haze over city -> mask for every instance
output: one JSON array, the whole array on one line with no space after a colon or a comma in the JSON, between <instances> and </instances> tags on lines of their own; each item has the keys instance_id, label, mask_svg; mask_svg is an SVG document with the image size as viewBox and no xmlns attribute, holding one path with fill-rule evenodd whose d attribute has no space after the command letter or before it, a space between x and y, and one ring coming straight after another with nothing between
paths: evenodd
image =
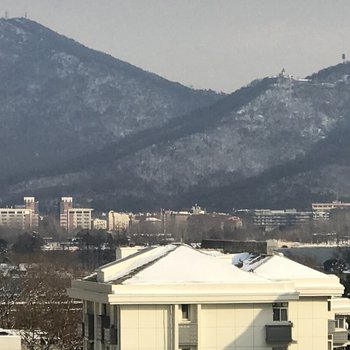
<instances>
[{"instance_id":1,"label":"haze over city","mask_svg":"<svg viewBox=\"0 0 350 350\"><path fill-rule=\"evenodd\" d=\"M93 1L89 0L54 0L50 1L38 0L2 0L0 4L0 16L21 17L27 13L28 18L38 22L93 49L97 49L173 81L197 88L212 89L219 91L231 92L257 78L278 74L284 67L288 74L301 77L317 71L322 68L340 62L342 53L350 54L350 45L346 42L350 35L350 6L346 0L290 0L286 1L270 0L220 0L216 1L202 0L181 0L173 1L151 0L116 1L108 0Z\"/></svg>"}]
</instances>

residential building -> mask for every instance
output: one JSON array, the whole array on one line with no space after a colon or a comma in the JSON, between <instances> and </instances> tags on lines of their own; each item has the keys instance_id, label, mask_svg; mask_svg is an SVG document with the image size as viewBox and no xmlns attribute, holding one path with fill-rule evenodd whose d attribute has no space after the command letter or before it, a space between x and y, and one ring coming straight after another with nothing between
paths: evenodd
<instances>
[{"instance_id":1,"label":"residential building","mask_svg":"<svg viewBox=\"0 0 350 350\"><path fill-rule=\"evenodd\" d=\"M35 200L35 197L24 197L24 205L25 209L30 209L31 211L31 221L32 227L39 227L39 202Z\"/></svg>"},{"instance_id":2,"label":"residential building","mask_svg":"<svg viewBox=\"0 0 350 350\"><path fill-rule=\"evenodd\" d=\"M311 221L313 217L313 213L311 212L298 211L295 209L275 210L265 209L259 209L254 211L253 217L253 221L254 225L267 229L276 227L280 227L297 225L305 223Z\"/></svg>"},{"instance_id":3,"label":"residential building","mask_svg":"<svg viewBox=\"0 0 350 350\"><path fill-rule=\"evenodd\" d=\"M325 203L312 203L313 217L314 220L329 220L330 216L330 211L336 209L350 209L350 203L346 202L336 201L331 201L333 202Z\"/></svg>"},{"instance_id":4,"label":"residential building","mask_svg":"<svg viewBox=\"0 0 350 350\"><path fill-rule=\"evenodd\" d=\"M69 232L78 229L86 229L90 230L92 226L92 219L91 214L94 209L88 208L73 208L73 197L62 197L60 204L60 226Z\"/></svg>"},{"instance_id":5,"label":"residential building","mask_svg":"<svg viewBox=\"0 0 350 350\"><path fill-rule=\"evenodd\" d=\"M107 220L103 219L96 218L94 219L93 220L93 228L96 230L107 230Z\"/></svg>"},{"instance_id":6,"label":"residential building","mask_svg":"<svg viewBox=\"0 0 350 350\"><path fill-rule=\"evenodd\" d=\"M313 270L285 277L284 270L280 265L269 266L267 262L261 266L260 271L254 264L253 273L242 270L223 259L204 253L182 244L171 244L166 246L150 247L119 260L98 268L95 273L81 280L72 281L72 285L68 292L71 297L83 300L84 320L81 330L84 334L84 350L144 350L148 349L157 350L200 350L282 350L327 350L335 344L328 340L335 334L329 324L329 319L333 322L335 314L332 310L332 301L342 296L343 288L336 276L323 274Z\"/></svg>"},{"instance_id":7,"label":"residential building","mask_svg":"<svg viewBox=\"0 0 350 350\"><path fill-rule=\"evenodd\" d=\"M129 227L130 219L130 214L121 212L116 212L112 210L108 212L107 218L107 222L108 230L111 231L115 231L119 232L124 231L128 231Z\"/></svg>"},{"instance_id":8,"label":"residential building","mask_svg":"<svg viewBox=\"0 0 350 350\"><path fill-rule=\"evenodd\" d=\"M0 225L22 230L30 229L32 226L31 215L32 213L30 209L26 209L4 208L0 208Z\"/></svg>"},{"instance_id":9,"label":"residential building","mask_svg":"<svg viewBox=\"0 0 350 350\"><path fill-rule=\"evenodd\" d=\"M25 230L34 228L35 230L39 225L39 221L38 202L35 201L35 197L24 197L24 204L20 205L15 205L14 207L0 208L0 226L5 226L17 229Z\"/></svg>"},{"instance_id":10,"label":"residential building","mask_svg":"<svg viewBox=\"0 0 350 350\"><path fill-rule=\"evenodd\" d=\"M71 197L61 197L60 206L60 226L66 230L68 230L68 210L72 208L73 208L73 198Z\"/></svg>"},{"instance_id":11,"label":"residential building","mask_svg":"<svg viewBox=\"0 0 350 350\"><path fill-rule=\"evenodd\" d=\"M92 226L91 224L92 222L92 213L93 209L89 208L72 208L68 210L68 231L72 231L76 229L84 229L91 230Z\"/></svg>"},{"instance_id":12,"label":"residential building","mask_svg":"<svg viewBox=\"0 0 350 350\"><path fill-rule=\"evenodd\" d=\"M294 283L295 287L299 294L299 298L298 302L292 301L288 303L288 312L291 318L300 315L301 309L306 313L305 318L301 318L298 323L293 324L293 334L297 335L303 338L304 347L299 347L302 349L309 349L310 339L306 339L309 335L304 332L309 329L311 322L319 331L319 335L324 335L328 328L328 349L344 349L349 345L346 318L350 315L350 300L346 298L333 297L328 299L327 308L316 291L310 291L317 285L321 285L326 276L330 276L293 261L285 257L281 254L273 255L254 255L245 253L234 255L230 262L244 270L253 273L258 276L274 281L290 281ZM323 323L321 323L320 315L328 310L328 327ZM300 338L300 346L302 342Z\"/></svg>"},{"instance_id":13,"label":"residential building","mask_svg":"<svg viewBox=\"0 0 350 350\"><path fill-rule=\"evenodd\" d=\"M323 203L312 203L312 210L315 211L329 211L333 209L350 209L350 203L346 202L336 201L331 201L333 202Z\"/></svg>"}]
</instances>

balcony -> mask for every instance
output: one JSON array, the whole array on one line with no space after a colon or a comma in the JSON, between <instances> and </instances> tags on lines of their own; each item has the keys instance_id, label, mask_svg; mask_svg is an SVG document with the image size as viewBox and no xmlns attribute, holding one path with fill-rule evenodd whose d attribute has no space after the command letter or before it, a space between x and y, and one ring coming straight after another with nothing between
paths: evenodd
<instances>
[{"instance_id":1,"label":"balcony","mask_svg":"<svg viewBox=\"0 0 350 350\"><path fill-rule=\"evenodd\" d=\"M97 326L96 333L96 339L99 340L103 341L104 339L103 329L110 327L110 319L108 316L104 315L98 315L96 319L96 328Z\"/></svg>"},{"instance_id":2,"label":"balcony","mask_svg":"<svg viewBox=\"0 0 350 350\"><path fill-rule=\"evenodd\" d=\"M198 341L198 337L197 324L195 323L182 323L184 324L179 324L179 346L197 346Z\"/></svg>"},{"instance_id":3,"label":"balcony","mask_svg":"<svg viewBox=\"0 0 350 350\"><path fill-rule=\"evenodd\" d=\"M93 340L94 338L94 315L92 314L86 314L84 315L84 319L83 326L84 324L84 329L83 334L84 332L84 338L87 340Z\"/></svg>"},{"instance_id":4,"label":"balcony","mask_svg":"<svg viewBox=\"0 0 350 350\"><path fill-rule=\"evenodd\" d=\"M334 320L328 320L328 334L331 335L335 333L336 325L336 321Z\"/></svg>"},{"instance_id":5,"label":"balcony","mask_svg":"<svg viewBox=\"0 0 350 350\"><path fill-rule=\"evenodd\" d=\"M278 345L282 345L286 346L292 342L292 323L289 321L276 321L266 325L266 342L267 344Z\"/></svg>"},{"instance_id":6,"label":"balcony","mask_svg":"<svg viewBox=\"0 0 350 350\"><path fill-rule=\"evenodd\" d=\"M104 328L104 340L105 344L112 345L117 345L118 343L118 331L116 327L114 326L113 326L109 328Z\"/></svg>"},{"instance_id":7,"label":"balcony","mask_svg":"<svg viewBox=\"0 0 350 350\"><path fill-rule=\"evenodd\" d=\"M348 332L346 328L345 327L346 322L345 318L336 318L336 320L328 320L328 334L333 336L332 337L334 346L338 346L336 347L342 346L348 343Z\"/></svg>"},{"instance_id":8,"label":"balcony","mask_svg":"<svg viewBox=\"0 0 350 350\"><path fill-rule=\"evenodd\" d=\"M348 341L348 333L346 329L336 328L334 333L333 334L333 344L336 346L340 346L346 344Z\"/></svg>"}]
</instances>

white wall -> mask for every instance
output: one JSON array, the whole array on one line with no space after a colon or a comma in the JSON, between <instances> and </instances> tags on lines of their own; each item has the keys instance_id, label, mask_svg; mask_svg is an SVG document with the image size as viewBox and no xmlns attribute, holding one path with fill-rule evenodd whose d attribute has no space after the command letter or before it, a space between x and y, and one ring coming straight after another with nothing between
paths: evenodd
<instances>
[{"instance_id":1,"label":"white wall","mask_svg":"<svg viewBox=\"0 0 350 350\"><path fill-rule=\"evenodd\" d=\"M120 329L121 335L120 344L120 348L124 350L171 350L171 323L170 306L166 305L125 305L120 307Z\"/></svg>"},{"instance_id":2,"label":"white wall","mask_svg":"<svg viewBox=\"0 0 350 350\"><path fill-rule=\"evenodd\" d=\"M200 324L201 322L199 338L201 350L252 350L271 350L271 346L268 346L265 342L265 334L266 336L265 325L272 320L272 309L271 304L218 304L214 305L202 305L201 309Z\"/></svg>"},{"instance_id":3,"label":"white wall","mask_svg":"<svg viewBox=\"0 0 350 350\"><path fill-rule=\"evenodd\" d=\"M14 335L3 335L5 336L0 336L0 349L3 350L21 350L21 340L20 336Z\"/></svg>"},{"instance_id":4,"label":"white wall","mask_svg":"<svg viewBox=\"0 0 350 350\"><path fill-rule=\"evenodd\" d=\"M296 343L290 345L289 350L302 350L306 349L311 350L328 350L328 319L329 314L327 306L327 298L309 298L302 298L298 301L289 302L289 319L293 322L293 326L292 330L293 340L296 340Z\"/></svg>"}]
</instances>

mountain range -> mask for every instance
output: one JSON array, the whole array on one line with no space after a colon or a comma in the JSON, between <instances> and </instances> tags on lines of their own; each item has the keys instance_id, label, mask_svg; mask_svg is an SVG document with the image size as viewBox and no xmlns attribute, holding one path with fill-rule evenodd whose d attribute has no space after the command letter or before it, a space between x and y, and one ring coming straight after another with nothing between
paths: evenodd
<instances>
[{"instance_id":1,"label":"mountain range","mask_svg":"<svg viewBox=\"0 0 350 350\"><path fill-rule=\"evenodd\" d=\"M187 207L196 202L213 210L230 210L235 207L262 208L286 207L307 208L312 201L339 199L350 200L350 139L350 64L345 62L325 69L304 79L298 79L281 74L256 81L228 95L207 91L194 90L169 81L102 53L89 49L34 22L24 19L1 20L0 25L0 136L3 142L0 152L1 171L0 178L0 192L3 203L12 202L24 194L35 194L43 204L61 195L73 195L79 202L101 209L138 210Z\"/></svg>"}]
</instances>

